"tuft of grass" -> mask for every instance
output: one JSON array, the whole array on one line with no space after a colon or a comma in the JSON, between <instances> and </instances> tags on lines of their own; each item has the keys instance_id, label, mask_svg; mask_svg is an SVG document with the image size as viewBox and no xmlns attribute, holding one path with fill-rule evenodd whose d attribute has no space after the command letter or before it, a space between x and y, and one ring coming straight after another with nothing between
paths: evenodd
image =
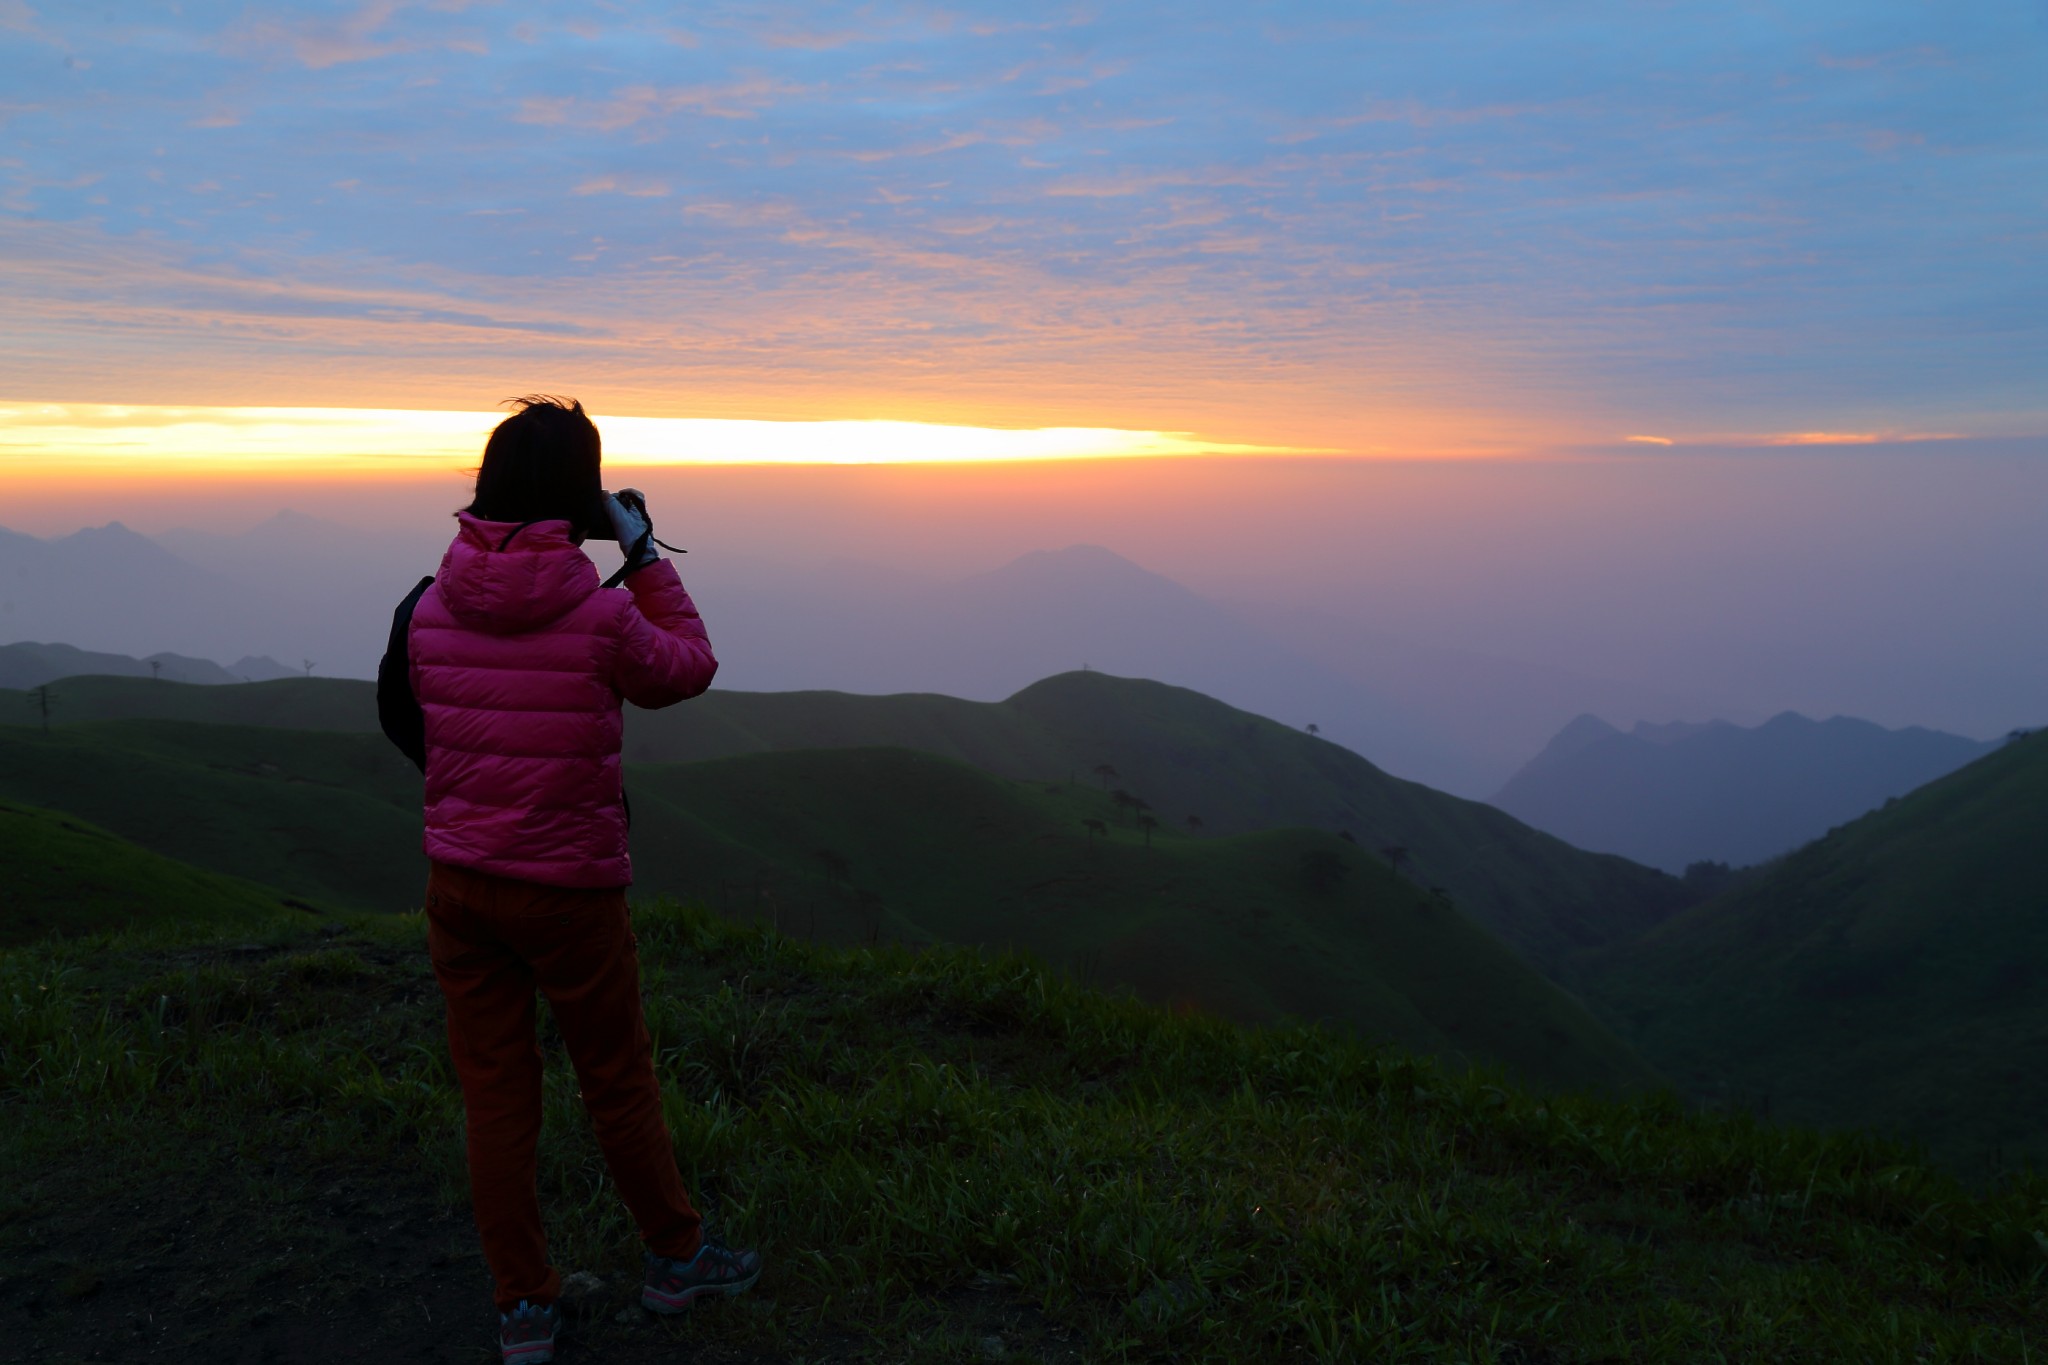
<instances>
[{"instance_id":1,"label":"tuft of grass","mask_svg":"<svg viewBox=\"0 0 2048 1365\"><path fill-rule=\"evenodd\" d=\"M650 1329L698 1352L926 1360L1050 1354L1053 1341L1089 1360L1493 1361L2021 1361L2031 1350L2048 1271L2048 1182L2026 1176L1974 1193L1894 1144L1688 1110L1668 1094L1622 1100L1540 1093L1303 1025L1252 1029L1093 991L1015 954L816 945L669 903L636 913L649 1018L678 1160L715 1229L764 1247L771 1269L759 1293L677 1325L589 1324L591 1359L637 1359ZM359 920L331 935L286 921L266 943L191 943L145 933L46 943L0 952L0 1152L31 1184L82 1151L103 1168L165 1173L209 1143L286 1173L342 1167L384 1184L424 1178L450 1206L463 1201L460 1117L417 917ZM550 1043L540 1182L558 1263L629 1277L638 1246L585 1125L567 1062ZM976 1303L1008 1315L995 1348ZM322 1254L325 1274L347 1273L347 1250ZM12 1224L0 1224L0 1252L17 1250Z\"/></svg>"}]
</instances>

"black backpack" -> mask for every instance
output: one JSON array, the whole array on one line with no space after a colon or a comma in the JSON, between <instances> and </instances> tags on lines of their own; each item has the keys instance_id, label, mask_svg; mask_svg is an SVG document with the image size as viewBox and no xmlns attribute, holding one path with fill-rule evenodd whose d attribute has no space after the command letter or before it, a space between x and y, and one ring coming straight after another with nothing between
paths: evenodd
<instances>
[{"instance_id":1,"label":"black backpack","mask_svg":"<svg viewBox=\"0 0 2048 1365\"><path fill-rule=\"evenodd\" d=\"M377 704L381 728L388 739L421 770L425 772L426 754L423 712L411 684L408 642L409 626L420 598L435 581L432 575L422 578L395 610L386 649L379 665L377 677Z\"/></svg>"}]
</instances>

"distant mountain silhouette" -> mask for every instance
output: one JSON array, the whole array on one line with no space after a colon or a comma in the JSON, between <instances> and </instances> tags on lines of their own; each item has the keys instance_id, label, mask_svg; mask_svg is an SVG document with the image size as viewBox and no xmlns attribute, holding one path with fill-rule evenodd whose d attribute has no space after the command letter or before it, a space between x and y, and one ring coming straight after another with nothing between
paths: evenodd
<instances>
[{"instance_id":1,"label":"distant mountain silhouette","mask_svg":"<svg viewBox=\"0 0 2048 1365\"><path fill-rule=\"evenodd\" d=\"M235 585L192 565L118 521L50 540L9 532L0 535L0 641L57 640L86 650L134 653L156 649L229 656L247 651L255 641L229 643L224 637L233 628L232 614L222 609L235 600Z\"/></svg>"},{"instance_id":2,"label":"distant mountain silhouette","mask_svg":"<svg viewBox=\"0 0 2048 1365\"><path fill-rule=\"evenodd\" d=\"M1260 632L1255 624L1099 545L1030 553L991 572L950 580L877 565L841 563L810 567L709 556L679 561L724 660L720 684L761 691L824 688L870 693L932 691L997 701L1043 676L1082 666L1168 681L1323 734L1395 773L1472 796L1489 784L1454 732ZM133 652L158 647L225 657L260 653L295 662L310 657L324 676L370 677L382 648L392 606L420 575L436 569L448 527L363 531L287 510L235 535L171 530L152 540L116 523L50 541L0 530L0 639L57 639L91 650Z\"/></svg>"},{"instance_id":3,"label":"distant mountain silhouette","mask_svg":"<svg viewBox=\"0 0 2048 1365\"><path fill-rule=\"evenodd\" d=\"M988 572L948 581L875 565L839 564L822 571L793 572L784 566L682 565L722 657L721 686L764 691L827 689L867 693L932 692L981 701L997 701L1048 675L1085 668L1170 682L1300 728L1314 722L1323 736L1400 775L1446 790L1477 793L1485 787L1455 734L1260 631L1254 623L1102 546L1075 545L1028 554Z\"/></svg>"},{"instance_id":4,"label":"distant mountain silhouette","mask_svg":"<svg viewBox=\"0 0 2048 1365\"><path fill-rule=\"evenodd\" d=\"M1543 738L1581 710L1631 717L1723 710L1718 698L1671 697L1648 687L1427 644L1306 609L1219 602L1096 544L1035 551L984 573L950 577L878 563L757 558L704 544L679 563L722 656L721 687L763 691L826 689L873 694L928 691L993 702L1041 678L1080 667L1178 684L1294 726L1317 725L1322 736L1403 777L1468 798L1487 798ZM267 655L295 673L310 658L319 677L371 677L395 602L438 562L451 528L447 517L414 509L388 527L364 529L286 510L235 534L173 529L147 538L117 523L49 541L0 530L0 640L60 640L84 649L141 656L160 649L221 660ZM599 545L593 555L608 571L612 552Z\"/></svg>"},{"instance_id":5,"label":"distant mountain silhouette","mask_svg":"<svg viewBox=\"0 0 2048 1365\"><path fill-rule=\"evenodd\" d=\"M244 657L226 669L211 661L165 652L141 658L118 654L88 651L63 643L19 642L0 646L0 688L26 689L67 678L86 676L155 677L172 682L206 685L267 681L299 675L268 657Z\"/></svg>"},{"instance_id":6,"label":"distant mountain silhouette","mask_svg":"<svg viewBox=\"0 0 2048 1365\"><path fill-rule=\"evenodd\" d=\"M1753 729L1722 722L1639 724L1626 733L1589 714L1573 720L1493 798L1493 804L1536 827L1585 849L1614 853L1674 872L1701 860L1745 867L1785 853L1845 822L1983 755L1995 745L1921 728L1891 730L1842 716L1821 723L1788 711Z\"/></svg>"},{"instance_id":7,"label":"distant mountain silhouette","mask_svg":"<svg viewBox=\"0 0 2048 1365\"><path fill-rule=\"evenodd\" d=\"M1432 782L1465 796L1488 798L1575 715L1586 712L1624 717L1719 712L1753 724L1776 707L1743 712L1741 700L1714 690L1695 691L1543 664L1480 649L1455 647L1401 630L1379 629L1324 609L1227 602L1228 608L1286 646L1386 700L1437 733L1453 736L1470 781Z\"/></svg>"},{"instance_id":8,"label":"distant mountain silhouette","mask_svg":"<svg viewBox=\"0 0 2048 1365\"><path fill-rule=\"evenodd\" d=\"M276 667L298 674L309 657L322 675L370 677L385 641L392 606L421 575L433 571L445 542L445 531L366 532L294 513L282 513L236 536L176 530L149 537L116 522L49 540L0 529L0 641L59 641L90 651L144 657L155 651L241 661L227 671L261 681L264 659L292 661Z\"/></svg>"},{"instance_id":9,"label":"distant mountain silhouette","mask_svg":"<svg viewBox=\"0 0 2048 1365\"><path fill-rule=\"evenodd\" d=\"M2001 743L1994 752L1814 841L1753 879L1634 940L1590 957L1582 983L1597 1008L1679 1086L1702 1098L1754 1105L1794 1122L1877 1128L1923 1141L1961 1169L2048 1158L2048 904L2041 831L2048 826L2048 733Z\"/></svg>"},{"instance_id":10,"label":"distant mountain silhouette","mask_svg":"<svg viewBox=\"0 0 2048 1365\"><path fill-rule=\"evenodd\" d=\"M1298 728L1314 722L1321 734L1391 772L1441 789L1469 790L1472 773L1454 736L1362 684L1290 648L1204 597L1101 546L1076 545L1055 551L1035 551L993 571L966 579L952 590L961 624L1002 622L1002 640L976 641L976 652L988 657L999 649L1013 660L1002 683L976 695L1003 696L1050 673L1083 665L1115 676L1156 678Z\"/></svg>"}]
</instances>

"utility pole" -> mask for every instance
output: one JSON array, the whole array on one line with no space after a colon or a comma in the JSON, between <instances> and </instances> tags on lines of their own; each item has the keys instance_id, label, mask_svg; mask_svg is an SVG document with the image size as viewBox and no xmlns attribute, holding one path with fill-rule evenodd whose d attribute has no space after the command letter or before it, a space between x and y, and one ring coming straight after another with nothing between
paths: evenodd
<instances>
[{"instance_id":1,"label":"utility pole","mask_svg":"<svg viewBox=\"0 0 2048 1365\"><path fill-rule=\"evenodd\" d=\"M309 679L316 662L309 659L302 661L306 675Z\"/></svg>"},{"instance_id":2,"label":"utility pole","mask_svg":"<svg viewBox=\"0 0 2048 1365\"><path fill-rule=\"evenodd\" d=\"M149 662L152 672L152 676L153 680L161 680L162 663L158 660L150 660Z\"/></svg>"},{"instance_id":3,"label":"utility pole","mask_svg":"<svg viewBox=\"0 0 2048 1365\"><path fill-rule=\"evenodd\" d=\"M43 734L49 734L50 693L48 684L38 685L35 690L41 716Z\"/></svg>"}]
</instances>

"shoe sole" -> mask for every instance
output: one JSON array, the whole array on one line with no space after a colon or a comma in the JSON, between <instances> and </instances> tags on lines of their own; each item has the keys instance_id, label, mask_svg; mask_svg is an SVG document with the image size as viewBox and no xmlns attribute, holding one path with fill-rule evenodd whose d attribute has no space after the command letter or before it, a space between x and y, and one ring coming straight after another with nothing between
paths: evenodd
<instances>
[{"instance_id":1,"label":"shoe sole","mask_svg":"<svg viewBox=\"0 0 2048 1365\"><path fill-rule=\"evenodd\" d=\"M502 1365L547 1365L554 1360L554 1342L525 1344L501 1349Z\"/></svg>"},{"instance_id":2,"label":"shoe sole","mask_svg":"<svg viewBox=\"0 0 2048 1365\"><path fill-rule=\"evenodd\" d=\"M694 1286L675 1295L666 1294L649 1286L644 1286L641 1302L643 1307L658 1314L676 1314L688 1310L696 1299L708 1295L735 1296L751 1288L758 1281L761 1272L758 1268L752 1275L728 1284Z\"/></svg>"}]
</instances>

